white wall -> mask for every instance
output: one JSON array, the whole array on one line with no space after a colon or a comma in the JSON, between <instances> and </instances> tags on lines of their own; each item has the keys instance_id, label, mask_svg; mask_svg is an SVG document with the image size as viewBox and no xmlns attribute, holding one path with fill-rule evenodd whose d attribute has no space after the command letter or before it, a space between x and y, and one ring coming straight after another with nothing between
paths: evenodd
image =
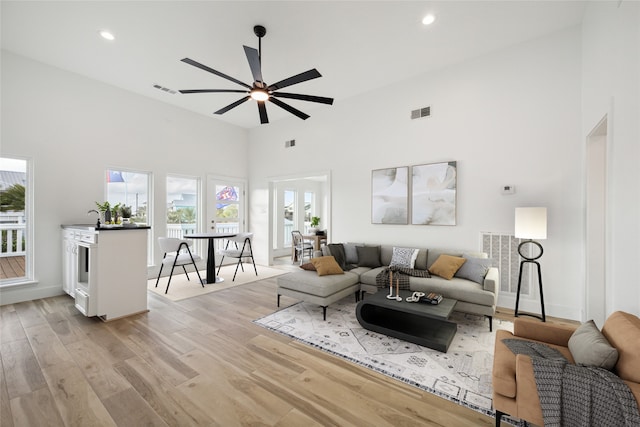
<instances>
[{"instance_id":1,"label":"white wall","mask_svg":"<svg viewBox=\"0 0 640 427\"><path fill-rule=\"evenodd\" d=\"M543 242L545 252L541 261L547 314L578 319L581 308L580 294L583 268L582 169L580 129L580 49L580 28L574 28L418 77L353 99L336 101L333 106L309 110L301 102L299 108L310 113L311 118L304 122L296 118L250 130L249 169L252 194L265 194L270 176L332 170L332 241L362 241L433 247L478 249L480 231L512 232L514 224L514 208L518 206L547 205L549 213L549 238ZM457 226L372 225L370 214L370 182L372 169L447 161L458 161ZM257 233L256 244L267 245L265 224L252 216L251 229ZM410 121L410 110L429 105L433 117ZM268 198L253 197L252 212L267 209ZM500 187L507 184L516 186L517 194L510 196L500 195ZM540 312L538 299L523 302L523 309ZM513 307L513 298L502 294L500 306ZM296 139L296 147L285 150L283 141Z\"/></svg>"},{"instance_id":2,"label":"white wall","mask_svg":"<svg viewBox=\"0 0 640 427\"><path fill-rule=\"evenodd\" d=\"M640 65L640 3L625 1L589 3L582 28L565 31L440 70L365 95L313 109L305 103L294 104L311 114L310 120L291 119L246 131L8 53L2 52L2 154L32 158L35 171L36 273L39 284L0 291L3 303L60 293L59 223L85 221L94 201L103 199L105 167L137 168L154 172L156 198L164 198L164 175L169 172L201 176L208 174L249 177L250 227L256 234L256 253L269 254L269 182L273 177L323 175L330 171L331 240L392 243L430 247L478 248L480 231L512 231L515 206L542 205L549 207L549 231L542 263L547 313L580 320L584 302L584 147L587 134L606 113L610 115L609 239L611 267L608 273L613 291L608 310L621 309L640 314L640 289L634 268L640 261L640 172L637 167L640 156ZM370 177L372 169L436 162L458 160L458 226L450 227L371 225L370 220ZM408 111L431 104L433 117L410 121ZM518 192L512 196L500 196L499 187L514 184ZM525 301L523 309L539 310L537 300ZM503 294L499 305L513 307L513 299ZM284 150L284 140L296 139L296 148ZM176 161L175 149L183 150L185 161ZM215 162L215 154L225 151L225 162ZM161 222L157 210L153 221Z\"/></svg>"},{"instance_id":3,"label":"white wall","mask_svg":"<svg viewBox=\"0 0 640 427\"><path fill-rule=\"evenodd\" d=\"M606 314L622 309L640 316L640 284L636 268L640 263L640 170L638 166L640 159L640 3L626 0L618 6L618 2L590 2L584 16L582 35L583 72L582 93L582 143L586 144L587 136L604 116L608 116L607 143L608 147L607 218L607 250L608 254Z\"/></svg>"},{"instance_id":4,"label":"white wall","mask_svg":"<svg viewBox=\"0 0 640 427\"><path fill-rule=\"evenodd\" d=\"M35 205L35 268L37 284L0 289L2 304L42 297L61 293L61 252L60 223L91 223L95 217L87 217L87 210L95 208L94 201L105 200L105 170L109 167L149 171L153 173L155 205L159 208L154 211L154 237L164 235L166 173L174 173L200 177L206 190L206 175L211 174L243 178L247 176L246 164L248 135L245 130L107 85L3 51L2 58L2 155L31 158L34 171ZM156 253L156 262L163 255ZM125 247L122 257L128 256Z\"/></svg>"}]
</instances>

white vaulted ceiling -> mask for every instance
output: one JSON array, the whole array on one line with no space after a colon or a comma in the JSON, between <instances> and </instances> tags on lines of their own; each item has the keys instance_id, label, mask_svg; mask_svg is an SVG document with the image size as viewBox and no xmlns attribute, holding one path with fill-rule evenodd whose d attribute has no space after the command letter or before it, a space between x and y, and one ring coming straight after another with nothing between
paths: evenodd
<instances>
[{"instance_id":1,"label":"white vaulted ceiling","mask_svg":"<svg viewBox=\"0 0 640 427\"><path fill-rule=\"evenodd\" d=\"M183 63L179 60L188 57L249 84L252 79L242 45L259 47L252 26L259 24L268 28L262 43L262 69L265 82L271 83L316 67L324 77L289 87L285 91L336 98L335 102L457 62L580 24L585 4L580 1L287 1L3 1L1 7L3 49L191 111L247 128L261 125L254 101L249 101L221 116L213 116L213 112L240 98L242 94L172 94L153 88L154 83L173 90L209 88L242 89L231 82ZM313 116L313 110L330 106L286 99L291 105ZM293 115L268 104L270 122ZM117 37L111 43L97 35L100 29L109 29ZM420 21L427 12L436 15L436 22L427 28Z\"/></svg>"}]
</instances>

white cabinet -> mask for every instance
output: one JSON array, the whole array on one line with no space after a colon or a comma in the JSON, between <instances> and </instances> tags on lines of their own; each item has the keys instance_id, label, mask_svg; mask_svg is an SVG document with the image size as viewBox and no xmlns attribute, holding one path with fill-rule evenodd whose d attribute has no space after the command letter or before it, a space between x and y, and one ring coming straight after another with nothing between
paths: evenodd
<instances>
[{"instance_id":1,"label":"white cabinet","mask_svg":"<svg viewBox=\"0 0 640 427\"><path fill-rule=\"evenodd\" d=\"M92 227L83 227L63 226L63 289L75 299L76 308L87 316L98 316L105 321L147 311L147 235L149 227L143 227L128 229L96 229Z\"/></svg>"},{"instance_id":2,"label":"white cabinet","mask_svg":"<svg viewBox=\"0 0 640 427\"><path fill-rule=\"evenodd\" d=\"M75 296L76 281L77 245L74 239L74 232L70 230L63 230L62 248L63 260L62 270L63 280L63 290L68 294L73 297Z\"/></svg>"}]
</instances>

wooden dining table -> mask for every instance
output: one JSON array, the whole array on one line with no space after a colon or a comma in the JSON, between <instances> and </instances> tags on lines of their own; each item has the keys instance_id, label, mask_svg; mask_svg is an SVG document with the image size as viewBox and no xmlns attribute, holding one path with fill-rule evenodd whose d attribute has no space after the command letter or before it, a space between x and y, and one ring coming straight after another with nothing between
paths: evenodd
<instances>
[{"instance_id":1,"label":"wooden dining table","mask_svg":"<svg viewBox=\"0 0 640 427\"><path fill-rule=\"evenodd\" d=\"M302 236L304 241L312 241L314 251L320 250L321 246L321 241L327 239L327 234L320 235L312 234ZM297 253L294 246L292 246L292 257L294 263L298 261Z\"/></svg>"},{"instance_id":2,"label":"wooden dining table","mask_svg":"<svg viewBox=\"0 0 640 427\"><path fill-rule=\"evenodd\" d=\"M303 239L305 240L309 240L313 241L314 251L319 250L320 250L321 245L321 241L327 238L327 236L323 234L324 235L309 234L311 235L303 235Z\"/></svg>"},{"instance_id":3,"label":"wooden dining table","mask_svg":"<svg viewBox=\"0 0 640 427\"><path fill-rule=\"evenodd\" d=\"M206 284L219 283L223 282L225 278L217 277L215 271L216 267L215 258L215 248L214 243L215 239L229 238L237 235L239 233L227 233L207 232L205 233L199 233L189 234L184 236L185 239L208 239L208 244L207 259L206 278L201 281Z\"/></svg>"}]
</instances>

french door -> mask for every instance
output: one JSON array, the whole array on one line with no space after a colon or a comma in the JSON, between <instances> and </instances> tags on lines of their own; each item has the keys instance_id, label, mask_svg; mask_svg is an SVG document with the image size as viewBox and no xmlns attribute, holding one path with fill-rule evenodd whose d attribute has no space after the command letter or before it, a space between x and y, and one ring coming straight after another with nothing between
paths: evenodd
<instances>
[{"instance_id":1,"label":"french door","mask_svg":"<svg viewBox=\"0 0 640 427\"><path fill-rule=\"evenodd\" d=\"M237 179L212 176L208 176L206 200L207 205L206 224L204 231L208 232L231 233L239 233L245 231L246 223L246 216L245 181ZM227 243L222 239L215 239L216 250L220 250Z\"/></svg>"},{"instance_id":2,"label":"french door","mask_svg":"<svg viewBox=\"0 0 640 427\"><path fill-rule=\"evenodd\" d=\"M231 232L236 233L245 231L245 182L237 179L209 176L207 188L207 219L206 232Z\"/></svg>"}]
</instances>

